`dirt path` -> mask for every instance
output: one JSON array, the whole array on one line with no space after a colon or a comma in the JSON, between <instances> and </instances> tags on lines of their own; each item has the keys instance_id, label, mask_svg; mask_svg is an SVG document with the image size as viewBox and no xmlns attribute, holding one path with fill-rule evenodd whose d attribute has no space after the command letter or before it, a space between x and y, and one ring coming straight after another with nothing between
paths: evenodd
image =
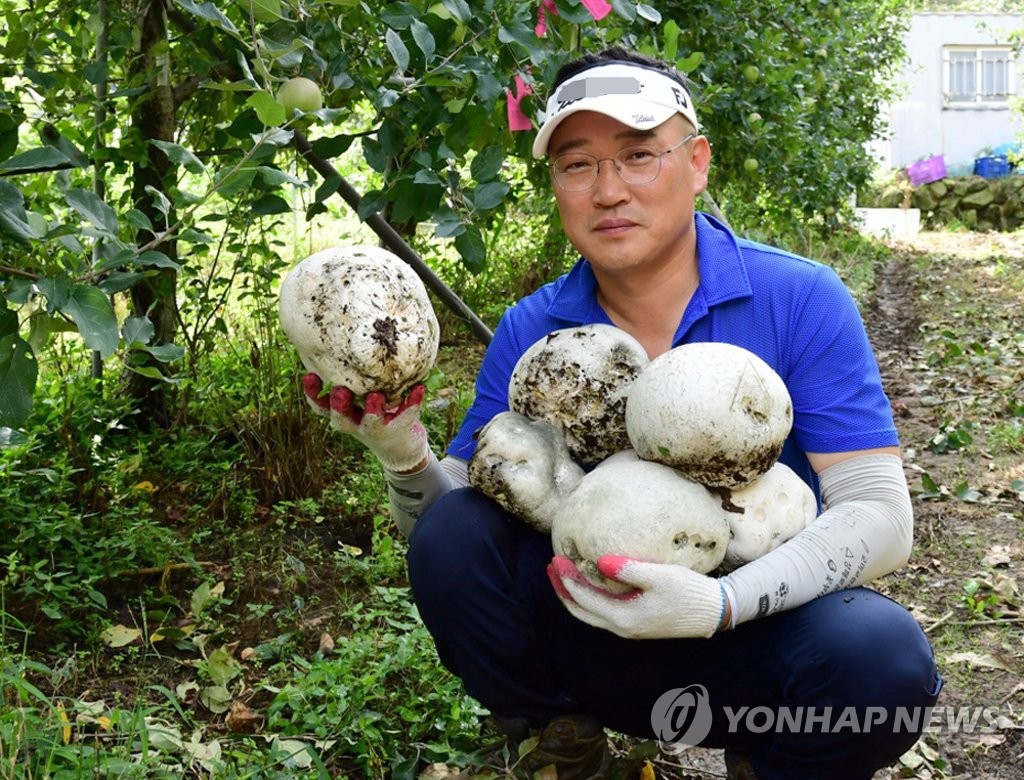
<instances>
[{"instance_id":1,"label":"dirt path","mask_svg":"<svg viewBox=\"0 0 1024 780\"><path fill-rule=\"evenodd\" d=\"M875 780L950 778L957 780L1022 780L1024 776L1024 625L1020 621L1024 537L1024 239L1004 235L930 232L893 245L894 259L876 271L874 293L865 310L865 319L901 433L907 478L914 498L916 525L914 552L907 568L877 584L908 607L929 634L946 681L933 728L899 767L877 773ZM719 751L697 750L682 754L678 768L665 775L682 780L707 780L726 777ZM942 728L949 717L975 717L976 727Z\"/></svg>"},{"instance_id":2,"label":"dirt path","mask_svg":"<svg viewBox=\"0 0 1024 780\"><path fill-rule=\"evenodd\" d=\"M1020 616L1024 514L1024 424L1024 241L1006 234L928 233L895 245L896 258L877 274L875 296L865 316L901 432L908 480L915 499L915 550L907 569L884 582L884 588L913 611L930 636L947 683L938 706L970 718L982 707L981 728L942 729L926 737L901 777L1007 780L1024 778L1024 683L1024 646Z\"/></svg>"}]
</instances>

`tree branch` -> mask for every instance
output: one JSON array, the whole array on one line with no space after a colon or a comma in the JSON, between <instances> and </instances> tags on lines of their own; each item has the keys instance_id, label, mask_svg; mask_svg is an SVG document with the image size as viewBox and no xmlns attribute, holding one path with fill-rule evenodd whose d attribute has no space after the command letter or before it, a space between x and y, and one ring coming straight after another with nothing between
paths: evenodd
<instances>
[{"instance_id":1,"label":"tree branch","mask_svg":"<svg viewBox=\"0 0 1024 780\"><path fill-rule=\"evenodd\" d=\"M377 213L366 218L365 222L381 239L384 244L401 259L411 266L427 287L438 296L453 313L468 324L473 334L482 344L488 345L493 335L491 331L456 293L447 286L389 223ZM303 158L326 179L335 178L340 181L336 190L351 208L357 211L361 196L328 161L316 155L306 137L299 130L293 130L293 145Z\"/></svg>"}]
</instances>

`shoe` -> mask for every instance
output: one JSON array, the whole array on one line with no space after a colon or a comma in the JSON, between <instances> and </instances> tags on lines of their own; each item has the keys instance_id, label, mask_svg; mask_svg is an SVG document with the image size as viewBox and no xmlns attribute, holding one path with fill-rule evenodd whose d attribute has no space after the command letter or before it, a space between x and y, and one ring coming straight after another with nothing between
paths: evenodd
<instances>
[{"instance_id":1,"label":"shoe","mask_svg":"<svg viewBox=\"0 0 1024 780\"><path fill-rule=\"evenodd\" d=\"M724 754L726 766L726 776L727 780L757 780L757 778L750 760L745 756L734 751L727 749Z\"/></svg>"},{"instance_id":2,"label":"shoe","mask_svg":"<svg viewBox=\"0 0 1024 780\"><path fill-rule=\"evenodd\" d=\"M536 746L521 756L515 768L530 775L546 767L555 767L557 780L587 780L604 777L610 761L610 753L606 734L600 723L591 717L579 715L556 716L539 731Z\"/></svg>"}]
</instances>

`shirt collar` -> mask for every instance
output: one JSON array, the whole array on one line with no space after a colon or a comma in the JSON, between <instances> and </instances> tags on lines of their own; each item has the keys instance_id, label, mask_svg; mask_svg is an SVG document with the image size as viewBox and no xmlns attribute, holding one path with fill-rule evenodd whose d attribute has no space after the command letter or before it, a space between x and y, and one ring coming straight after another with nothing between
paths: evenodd
<instances>
[{"instance_id":1,"label":"shirt collar","mask_svg":"<svg viewBox=\"0 0 1024 780\"><path fill-rule=\"evenodd\" d=\"M724 225L713 217L702 212L696 212L695 223L700 281L681 322L680 333L688 328L691 323L706 314L709 308L729 300L750 296L752 292L741 250L735 235ZM597 301L597 283L590 265L585 258L581 258L563 278L547 309L548 314L558 319L577 324L596 322L611 323Z\"/></svg>"}]
</instances>

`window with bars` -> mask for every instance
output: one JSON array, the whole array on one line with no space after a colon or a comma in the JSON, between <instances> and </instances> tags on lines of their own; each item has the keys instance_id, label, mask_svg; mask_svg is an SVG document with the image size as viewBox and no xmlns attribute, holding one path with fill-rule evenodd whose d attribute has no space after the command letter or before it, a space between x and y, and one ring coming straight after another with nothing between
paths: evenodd
<instances>
[{"instance_id":1,"label":"window with bars","mask_svg":"<svg viewBox=\"0 0 1024 780\"><path fill-rule=\"evenodd\" d=\"M944 48L944 97L947 105L997 105L1006 106L1015 89L1015 72L1013 55L1010 46L969 47L960 46Z\"/></svg>"}]
</instances>

